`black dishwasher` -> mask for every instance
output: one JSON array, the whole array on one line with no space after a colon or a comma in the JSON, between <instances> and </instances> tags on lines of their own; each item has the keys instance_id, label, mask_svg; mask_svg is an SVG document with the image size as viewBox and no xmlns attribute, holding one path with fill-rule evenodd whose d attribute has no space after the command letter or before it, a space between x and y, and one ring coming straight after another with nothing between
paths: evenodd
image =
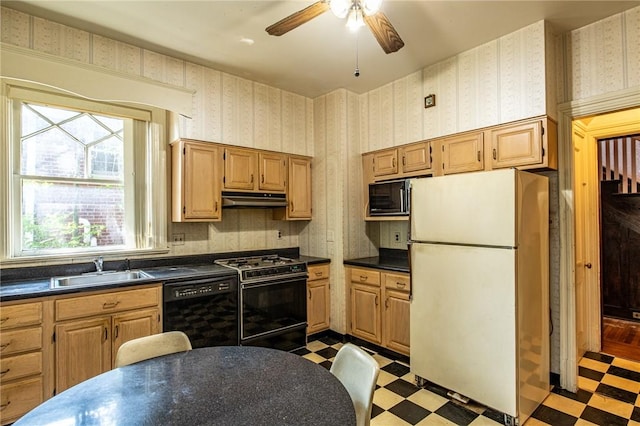
<instances>
[{"instance_id":1,"label":"black dishwasher","mask_svg":"<svg viewBox=\"0 0 640 426\"><path fill-rule=\"evenodd\" d=\"M193 348L213 346L231 346L239 344L238 283L237 277L216 277L180 280L165 283L164 287L163 318L163 331L183 331L189 338Z\"/></svg>"}]
</instances>

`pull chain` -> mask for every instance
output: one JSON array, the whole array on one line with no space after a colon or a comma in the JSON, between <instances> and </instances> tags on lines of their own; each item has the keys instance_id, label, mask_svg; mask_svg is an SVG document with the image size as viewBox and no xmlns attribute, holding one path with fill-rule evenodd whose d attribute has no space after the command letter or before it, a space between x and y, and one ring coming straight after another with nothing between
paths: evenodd
<instances>
[{"instance_id":1,"label":"pull chain","mask_svg":"<svg viewBox=\"0 0 640 426\"><path fill-rule=\"evenodd\" d=\"M358 49L358 45L359 35L357 31L356 34L356 66L354 74L355 77L359 77L360 73L359 66Z\"/></svg>"}]
</instances>

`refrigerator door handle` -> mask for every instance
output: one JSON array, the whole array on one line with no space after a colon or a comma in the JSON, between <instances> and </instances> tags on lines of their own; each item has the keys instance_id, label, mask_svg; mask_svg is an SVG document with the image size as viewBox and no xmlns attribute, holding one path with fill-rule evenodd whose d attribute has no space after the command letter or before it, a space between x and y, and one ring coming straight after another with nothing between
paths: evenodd
<instances>
[{"instance_id":1,"label":"refrigerator door handle","mask_svg":"<svg viewBox=\"0 0 640 426\"><path fill-rule=\"evenodd\" d=\"M411 282L411 251L412 245L411 240L409 240L408 247L408 264L410 273L410 277L409 296L409 300L411 303L412 299L412 294L414 285L412 284L415 284Z\"/></svg>"}]
</instances>

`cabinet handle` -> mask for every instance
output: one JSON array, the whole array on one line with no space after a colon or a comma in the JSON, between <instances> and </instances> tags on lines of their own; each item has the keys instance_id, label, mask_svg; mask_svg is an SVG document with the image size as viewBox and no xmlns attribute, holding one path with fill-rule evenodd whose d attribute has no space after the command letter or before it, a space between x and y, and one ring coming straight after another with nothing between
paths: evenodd
<instances>
[{"instance_id":1,"label":"cabinet handle","mask_svg":"<svg viewBox=\"0 0 640 426\"><path fill-rule=\"evenodd\" d=\"M10 368L5 369L7 370L0 371L0 376L4 376L6 374L10 371Z\"/></svg>"},{"instance_id":2,"label":"cabinet handle","mask_svg":"<svg viewBox=\"0 0 640 426\"><path fill-rule=\"evenodd\" d=\"M407 283L402 282L398 282L398 280L396 283L397 287L402 288L404 288L406 284Z\"/></svg>"},{"instance_id":3,"label":"cabinet handle","mask_svg":"<svg viewBox=\"0 0 640 426\"><path fill-rule=\"evenodd\" d=\"M378 305L378 297L376 294L375 298L375 302L374 302L377 307Z\"/></svg>"},{"instance_id":4,"label":"cabinet handle","mask_svg":"<svg viewBox=\"0 0 640 426\"><path fill-rule=\"evenodd\" d=\"M291 211L294 212L295 210L294 206L294 202L292 200L291 203Z\"/></svg>"},{"instance_id":5,"label":"cabinet handle","mask_svg":"<svg viewBox=\"0 0 640 426\"><path fill-rule=\"evenodd\" d=\"M264 183L264 174L262 174L261 177L261 183Z\"/></svg>"},{"instance_id":6,"label":"cabinet handle","mask_svg":"<svg viewBox=\"0 0 640 426\"><path fill-rule=\"evenodd\" d=\"M385 301L385 308L388 309L389 307L389 298L387 297Z\"/></svg>"},{"instance_id":7,"label":"cabinet handle","mask_svg":"<svg viewBox=\"0 0 640 426\"><path fill-rule=\"evenodd\" d=\"M254 176L252 173L250 176L250 183L254 183Z\"/></svg>"},{"instance_id":8,"label":"cabinet handle","mask_svg":"<svg viewBox=\"0 0 640 426\"><path fill-rule=\"evenodd\" d=\"M119 332L119 325L116 325L114 332L114 338L118 338Z\"/></svg>"},{"instance_id":9,"label":"cabinet handle","mask_svg":"<svg viewBox=\"0 0 640 426\"><path fill-rule=\"evenodd\" d=\"M106 326L104 329L104 340L106 341L108 338L108 330Z\"/></svg>"},{"instance_id":10,"label":"cabinet handle","mask_svg":"<svg viewBox=\"0 0 640 426\"><path fill-rule=\"evenodd\" d=\"M315 272L315 275L319 277L320 277L324 274L321 272Z\"/></svg>"},{"instance_id":11,"label":"cabinet handle","mask_svg":"<svg viewBox=\"0 0 640 426\"><path fill-rule=\"evenodd\" d=\"M309 299L313 298L312 297L312 294L310 289L308 290L309 294Z\"/></svg>"},{"instance_id":12,"label":"cabinet handle","mask_svg":"<svg viewBox=\"0 0 640 426\"><path fill-rule=\"evenodd\" d=\"M481 161L481 154L479 150L477 152L477 160L478 162Z\"/></svg>"},{"instance_id":13,"label":"cabinet handle","mask_svg":"<svg viewBox=\"0 0 640 426\"><path fill-rule=\"evenodd\" d=\"M105 302L103 305L103 309L108 309L115 308L120 302L121 301L118 301L114 302Z\"/></svg>"},{"instance_id":14,"label":"cabinet handle","mask_svg":"<svg viewBox=\"0 0 640 426\"><path fill-rule=\"evenodd\" d=\"M497 152L495 148L493 150L493 159L496 160L497 158Z\"/></svg>"},{"instance_id":15,"label":"cabinet handle","mask_svg":"<svg viewBox=\"0 0 640 426\"><path fill-rule=\"evenodd\" d=\"M368 276L365 276L361 275L360 278L361 281L366 281L368 278Z\"/></svg>"},{"instance_id":16,"label":"cabinet handle","mask_svg":"<svg viewBox=\"0 0 640 426\"><path fill-rule=\"evenodd\" d=\"M0 411L5 409L6 408L10 405L11 401L7 401L5 404L1 404L0 407Z\"/></svg>"},{"instance_id":17,"label":"cabinet handle","mask_svg":"<svg viewBox=\"0 0 640 426\"><path fill-rule=\"evenodd\" d=\"M0 324L4 323L10 318L8 317L3 317L5 318L0 318Z\"/></svg>"},{"instance_id":18,"label":"cabinet handle","mask_svg":"<svg viewBox=\"0 0 640 426\"><path fill-rule=\"evenodd\" d=\"M394 157L392 160L392 167L394 167L395 169L396 165L396 160Z\"/></svg>"},{"instance_id":19,"label":"cabinet handle","mask_svg":"<svg viewBox=\"0 0 640 426\"><path fill-rule=\"evenodd\" d=\"M406 158L404 155L402 158L402 165L405 166L406 164Z\"/></svg>"},{"instance_id":20,"label":"cabinet handle","mask_svg":"<svg viewBox=\"0 0 640 426\"><path fill-rule=\"evenodd\" d=\"M11 343L11 341L8 342L4 344L0 345L0 352L5 350Z\"/></svg>"},{"instance_id":21,"label":"cabinet handle","mask_svg":"<svg viewBox=\"0 0 640 426\"><path fill-rule=\"evenodd\" d=\"M215 208L214 212L215 210L217 213L218 209L218 201L216 201L215 204Z\"/></svg>"}]
</instances>

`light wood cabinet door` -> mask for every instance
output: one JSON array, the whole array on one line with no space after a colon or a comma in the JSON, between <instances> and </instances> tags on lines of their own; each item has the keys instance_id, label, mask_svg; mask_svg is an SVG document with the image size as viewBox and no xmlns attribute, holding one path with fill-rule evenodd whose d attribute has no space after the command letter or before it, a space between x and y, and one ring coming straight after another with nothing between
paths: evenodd
<instances>
[{"instance_id":1,"label":"light wood cabinet door","mask_svg":"<svg viewBox=\"0 0 640 426\"><path fill-rule=\"evenodd\" d=\"M328 329L329 328L330 302L330 288L329 279L322 279L320 280L308 281L307 287L308 289L307 312L307 334L311 334Z\"/></svg>"},{"instance_id":2,"label":"light wood cabinet door","mask_svg":"<svg viewBox=\"0 0 640 426\"><path fill-rule=\"evenodd\" d=\"M172 144L172 222L188 222L217 221L221 220L221 196L222 166L221 149L214 144L187 140L180 140Z\"/></svg>"},{"instance_id":3,"label":"light wood cabinet door","mask_svg":"<svg viewBox=\"0 0 640 426\"><path fill-rule=\"evenodd\" d=\"M287 192L288 202L287 212L288 219L312 219L312 213L311 178L311 159L307 157L301 157L289 156L289 171L288 194Z\"/></svg>"},{"instance_id":4,"label":"light wood cabinet door","mask_svg":"<svg viewBox=\"0 0 640 426\"><path fill-rule=\"evenodd\" d=\"M475 133L462 135L441 140L442 165L443 174L450 174L482 170L484 169L483 152L484 133Z\"/></svg>"},{"instance_id":5,"label":"light wood cabinet door","mask_svg":"<svg viewBox=\"0 0 640 426\"><path fill-rule=\"evenodd\" d=\"M149 310L136 311L113 316L112 351L112 359L115 363L115 357L120 346L124 343L130 340L155 334L160 333L160 317L158 309L147 309Z\"/></svg>"},{"instance_id":6,"label":"light wood cabinet door","mask_svg":"<svg viewBox=\"0 0 640 426\"><path fill-rule=\"evenodd\" d=\"M239 148L226 148L224 156L224 175L223 184L225 189L254 191L257 187L257 169L258 153L252 150Z\"/></svg>"},{"instance_id":7,"label":"light wood cabinet door","mask_svg":"<svg viewBox=\"0 0 640 426\"><path fill-rule=\"evenodd\" d=\"M497 129L491 130L490 134L492 150L492 168L498 168L514 167L528 165L542 164L545 154L542 142L542 122L539 121L509 126L503 126Z\"/></svg>"},{"instance_id":8,"label":"light wood cabinet door","mask_svg":"<svg viewBox=\"0 0 640 426\"><path fill-rule=\"evenodd\" d=\"M393 175L398 173L398 149L390 149L374 153L373 159L374 167L374 176L378 177L381 176Z\"/></svg>"},{"instance_id":9,"label":"light wood cabinet door","mask_svg":"<svg viewBox=\"0 0 640 426\"><path fill-rule=\"evenodd\" d=\"M97 318L77 321L56 325L55 329L56 343L56 392L58 393L74 385L111 369L111 317Z\"/></svg>"},{"instance_id":10,"label":"light wood cabinet door","mask_svg":"<svg viewBox=\"0 0 640 426\"><path fill-rule=\"evenodd\" d=\"M385 296L383 322L384 326L383 341L383 346L398 352L409 355L410 345L410 304L408 292L404 292L385 289Z\"/></svg>"},{"instance_id":11,"label":"light wood cabinet door","mask_svg":"<svg viewBox=\"0 0 640 426\"><path fill-rule=\"evenodd\" d=\"M26 380L7 384L0 385L0 421L4 424L14 421L43 402L43 380L41 376Z\"/></svg>"},{"instance_id":12,"label":"light wood cabinet door","mask_svg":"<svg viewBox=\"0 0 640 426\"><path fill-rule=\"evenodd\" d=\"M353 335L374 343L381 344L381 317L380 302L381 296L379 287L352 283L351 286L351 331Z\"/></svg>"},{"instance_id":13,"label":"light wood cabinet door","mask_svg":"<svg viewBox=\"0 0 640 426\"><path fill-rule=\"evenodd\" d=\"M282 154L268 152L259 152L259 171L260 177L258 189L273 192L285 192L286 184L286 175L287 171L286 162L286 155Z\"/></svg>"},{"instance_id":14,"label":"light wood cabinet door","mask_svg":"<svg viewBox=\"0 0 640 426\"><path fill-rule=\"evenodd\" d=\"M421 142L408 145L400 148L400 155L402 166L402 172L406 173L418 171L427 170L431 168L431 144L428 142Z\"/></svg>"}]
</instances>

